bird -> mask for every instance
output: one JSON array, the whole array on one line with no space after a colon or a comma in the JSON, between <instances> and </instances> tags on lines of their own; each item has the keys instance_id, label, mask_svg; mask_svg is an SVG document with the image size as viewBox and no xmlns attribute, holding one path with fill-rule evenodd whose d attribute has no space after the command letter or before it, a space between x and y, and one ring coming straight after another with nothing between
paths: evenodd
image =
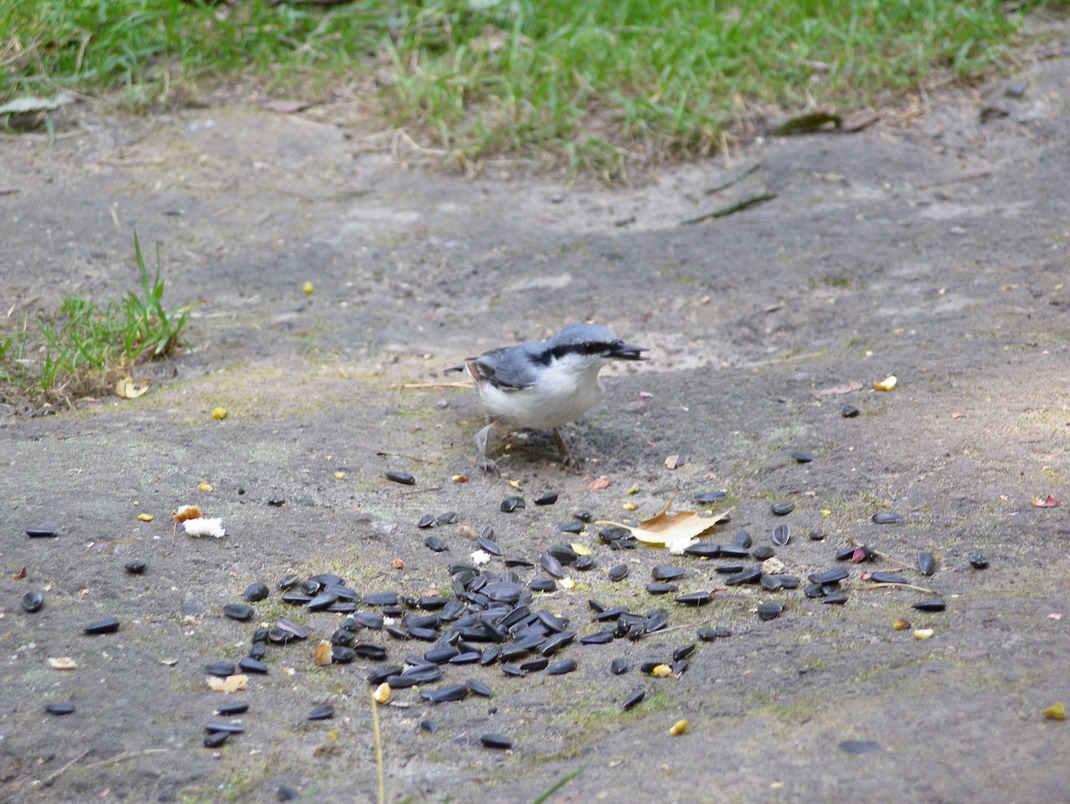
<instances>
[{"instance_id":1,"label":"bird","mask_svg":"<svg viewBox=\"0 0 1070 804\"><path fill-rule=\"evenodd\" d=\"M581 416L597 402L604 389L598 376L601 368L611 359L636 361L647 360L641 353L650 350L625 343L609 327L587 323L569 325L547 340L494 349L477 357L467 358L464 365L453 370L466 371L474 381L481 402L491 418L490 423L476 434L475 439L483 469L492 472L497 466L486 458L487 441L494 426L499 423L517 428L552 431L564 465L571 466L575 463L558 429Z\"/></svg>"}]
</instances>

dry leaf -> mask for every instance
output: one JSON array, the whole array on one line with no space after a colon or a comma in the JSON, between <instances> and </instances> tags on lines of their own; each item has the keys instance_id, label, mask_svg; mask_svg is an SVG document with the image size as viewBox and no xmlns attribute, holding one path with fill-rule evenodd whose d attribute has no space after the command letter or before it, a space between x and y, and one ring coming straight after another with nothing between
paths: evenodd
<instances>
[{"instance_id":1,"label":"dry leaf","mask_svg":"<svg viewBox=\"0 0 1070 804\"><path fill-rule=\"evenodd\" d=\"M335 479L342 479L346 476L344 471L337 471L333 473L333 475Z\"/></svg>"},{"instance_id":2,"label":"dry leaf","mask_svg":"<svg viewBox=\"0 0 1070 804\"><path fill-rule=\"evenodd\" d=\"M325 666L330 664L332 659L332 644L327 640L322 640L315 646L313 658L316 665L321 666Z\"/></svg>"},{"instance_id":3,"label":"dry leaf","mask_svg":"<svg viewBox=\"0 0 1070 804\"><path fill-rule=\"evenodd\" d=\"M117 382L115 388L115 393L122 398L130 399L139 397L147 392L148 388L148 383L136 383L134 379L127 375L123 375Z\"/></svg>"},{"instance_id":4,"label":"dry leaf","mask_svg":"<svg viewBox=\"0 0 1070 804\"><path fill-rule=\"evenodd\" d=\"M627 489L626 494L629 495L633 495L639 493L641 489L638 483L634 483Z\"/></svg>"},{"instance_id":5,"label":"dry leaf","mask_svg":"<svg viewBox=\"0 0 1070 804\"><path fill-rule=\"evenodd\" d=\"M406 565L404 561L399 558L393 558L391 561L391 565L396 569L405 569Z\"/></svg>"},{"instance_id":6,"label":"dry leaf","mask_svg":"<svg viewBox=\"0 0 1070 804\"><path fill-rule=\"evenodd\" d=\"M665 678L674 676L671 666L664 664L656 665L651 672L652 675L658 678Z\"/></svg>"},{"instance_id":7,"label":"dry leaf","mask_svg":"<svg viewBox=\"0 0 1070 804\"><path fill-rule=\"evenodd\" d=\"M1051 508L1059 506L1059 501L1053 496L1049 494L1044 498L1037 497L1033 498L1032 502L1035 507L1042 508Z\"/></svg>"},{"instance_id":8,"label":"dry leaf","mask_svg":"<svg viewBox=\"0 0 1070 804\"><path fill-rule=\"evenodd\" d=\"M206 492L210 492L214 490L213 486L206 481L202 481L197 487L199 491Z\"/></svg>"},{"instance_id":9,"label":"dry leaf","mask_svg":"<svg viewBox=\"0 0 1070 804\"><path fill-rule=\"evenodd\" d=\"M879 391L891 391L896 387L897 379L896 375L890 375L880 382L873 382L873 389Z\"/></svg>"},{"instance_id":10,"label":"dry leaf","mask_svg":"<svg viewBox=\"0 0 1070 804\"><path fill-rule=\"evenodd\" d=\"M14 574L13 574L12 578L15 580L20 580L26 578L27 574L27 567L24 566L21 570Z\"/></svg>"},{"instance_id":11,"label":"dry leaf","mask_svg":"<svg viewBox=\"0 0 1070 804\"><path fill-rule=\"evenodd\" d=\"M1063 702L1059 702L1040 711L1047 719L1064 720L1065 718L1065 708Z\"/></svg>"},{"instance_id":12,"label":"dry leaf","mask_svg":"<svg viewBox=\"0 0 1070 804\"><path fill-rule=\"evenodd\" d=\"M611 482L607 476L600 476L593 481L588 485L588 489L593 490L600 490L608 488L611 484Z\"/></svg>"},{"instance_id":13,"label":"dry leaf","mask_svg":"<svg viewBox=\"0 0 1070 804\"><path fill-rule=\"evenodd\" d=\"M592 550L585 545L578 543L571 543L570 545L573 550L577 555L582 556L592 555Z\"/></svg>"},{"instance_id":14,"label":"dry leaf","mask_svg":"<svg viewBox=\"0 0 1070 804\"><path fill-rule=\"evenodd\" d=\"M617 523L600 521L596 524L615 525L629 530L639 541L649 544L665 546L674 555L682 554L685 548L697 537L710 529L735 509L730 508L713 517L704 517L694 512L686 511L669 514L670 502L655 516L642 522L638 527L631 527Z\"/></svg>"},{"instance_id":15,"label":"dry leaf","mask_svg":"<svg viewBox=\"0 0 1070 804\"><path fill-rule=\"evenodd\" d=\"M211 690L228 694L239 691L247 690L248 686L248 676L243 674L238 674L229 676L225 678L209 677L206 680Z\"/></svg>"},{"instance_id":16,"label":"dry leaf","mask_svg":"<svg viewBox=\"0 0 1070 804\"><path fill-rule=\"evenodd\" d=\"M76 662L72 659L68 657L62 657L54 658L50 657L48 660L50 667L57 670L73 670L77 668Z\"/></svg>"}]
</instances>

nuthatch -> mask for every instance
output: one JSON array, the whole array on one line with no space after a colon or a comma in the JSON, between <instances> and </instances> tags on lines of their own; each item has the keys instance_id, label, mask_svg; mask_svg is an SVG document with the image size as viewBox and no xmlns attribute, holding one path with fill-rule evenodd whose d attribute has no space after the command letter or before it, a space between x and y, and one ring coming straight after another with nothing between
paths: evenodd
<instances>
[{"instance_id":1,"label":"nuthatch","mask_svg":"<svg viewBox=\"0 0 1070 804\"><path fill-rule=\"evenodd\" d=\"M486 459L487 440L494 425L499 422L513 427L552 431L564 463L570 464L572 459L558 428L578 418L594 405L604 389L597 374L610 359L643 360L640 354L645 348L625 344L606 326L575 323L545 341L524 343L489 351L478 357L467 359L464 367L474 380L481 401L493 420L475 436L483 469L494 469L494 464Z\"/></svg>"}]
</instances>

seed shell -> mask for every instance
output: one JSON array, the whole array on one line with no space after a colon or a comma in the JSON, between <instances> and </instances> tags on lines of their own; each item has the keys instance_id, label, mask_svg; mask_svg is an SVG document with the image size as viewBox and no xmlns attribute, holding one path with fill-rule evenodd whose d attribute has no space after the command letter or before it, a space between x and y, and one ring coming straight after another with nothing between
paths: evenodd
<instances>
[{"instance_id":1,"label":"seed shell","mask_svg":"<svg viewBox=\"0 0 1070 804\"><path fill-rule=\"evenodd\" d=\"M392 471L385 472L386 479L404 485L415 485L416 481L415 477L409 473Z\"/></svg>"}]
</instances>

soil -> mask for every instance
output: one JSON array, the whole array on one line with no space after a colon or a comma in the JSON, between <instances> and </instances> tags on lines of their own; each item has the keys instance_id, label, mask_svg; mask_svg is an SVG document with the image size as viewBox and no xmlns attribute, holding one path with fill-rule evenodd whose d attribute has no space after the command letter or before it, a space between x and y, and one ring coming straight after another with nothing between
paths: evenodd
<instances>
[{"instance_id":1,"label":"soil","mask_svg":"<svg viewBox=\"0 0 1070 804\"><path fill-rule=\"evenodd\" d=\"M0 796L9 801L375 801L379 778L367 675L376 662L316 667L311 653L344 616L284 605L275 583L286 574L337 573L359 592L450 593L449 564L470 562L474 535L490 524L505 552L536 562L548 545L574 541L590 547L598 566L532 601L591 633L589 597L640 612L668 608L670 627L633 642L568 646L576 673L509 678L497 667L447 666L443 684L482 679L495 696L431 705L407 688L379 710L386 800L511 802L542 801L1058 801L1070 785L1067 726L1040 711L1067 698L1070 387L1070 159L1070 54L1064 30L1033 63L907 123L762 141L731 158L665 171L630 189L610 189L524 175L524 164L497 162L475 181L433 173L405 138L332 121L330 108L285 115L244 103L136 118L75 106L53 145L40 133L0 138L0 191L0 309L10 320L54 307L68 291L107 301L136 284L132 237L159 245L169 305L198 301L181 355L142 368L149 393L0 418L0 641ZM586 319L650 349L650 361L606 368L604 401L564 433L583 462L580 472L563 471L547 434L508 434L494 444L502 476L479 472L472 437L483 421L473 392L443 370L490 347L539 338ZM793 576L847 566L846 605L827 605L795 592L725 585L716 564L647 547L617 553L599 541L597 524L577 537L555 531L578 508L612 521L694 508L694 494L725 489L732 519L701 539L730 544L741 529L765 546L775 525L791 524L794 538L775 554ZM204 665L244 657L254 627L286 617L310 629L309 641L268 647L269 675L251 675L244 694L209 691ZM641 662L669 657L704 625L729 627L732 636L698 644L684 673L665 679L639 674ZM645 592L652 567L686 566L680 592L717 589L709 606L689 608ZM215 706L235 698L249 701L241 733L216 750L201 745ZM171 510L194 503L225 524L226 537L193 539L173 529ZM250 623L221 614L255 580L273 588ZM460 522L433 529L450 551L431 553L418 519L450 510ZM394 663L431 647L369 631ZM872 563L840 564L834 554L854 539L884 554ZM892 571L933 592L867 585L865 570ZM724 217L681 223L761 195L776 196ZM119 632L88 637L83 626L114 615ZM511 753L479 746L487 731L513 739ZM766 600L785 603L781 617L761 622L754 610ZM44 591L45 607L29 615L19 604L26 591ZM912 569L921 550L940 559L931 578ZM910 606L937 595L947 611L924 614ZM333 720L306 721L308 710L329 702ZM626 713L620 702L641 686L647 699ZM390 469L415 475L411 488L384 479ZM528 507L503 514L500 500L523 495ZM27 538L25 529L54 525L56 538ZM848 741L874 741L876 751L848 754ZM604 570L621 562L631 574L614 584ZM51 670L48 658L71 657L77 670ZM880 511L901 514L901 524L874 524ZM43 710L58 701L76 706L64 717ZM890 393L871 387L893 373L899 381ZM777 500L796 504L785 518L770 513ZM559 502L536 508L533 498L552 490ZM123 571L134 558L148 563L143 576ZM624 676L608 671L615 657L631 662ZM544 572L518 568L524 583ZM1035 507L1050 494L1064 506Z\"/></svg>"}]
</instances>

